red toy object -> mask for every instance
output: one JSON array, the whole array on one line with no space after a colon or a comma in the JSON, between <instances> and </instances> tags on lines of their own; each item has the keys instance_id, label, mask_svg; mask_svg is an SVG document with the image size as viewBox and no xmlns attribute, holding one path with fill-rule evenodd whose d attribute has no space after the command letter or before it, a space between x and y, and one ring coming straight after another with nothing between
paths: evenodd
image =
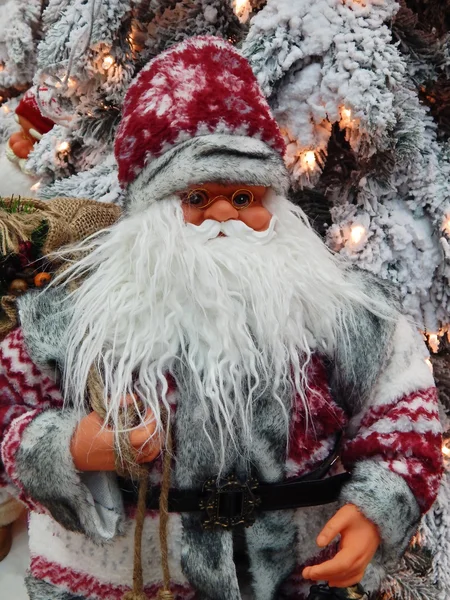
<instances>
[{"instance_id":1,"label":"red toy object","mask_svg":"<svg viewBox=\"0 0 450 600\"><path fill-rule=\"evenodd\" d=\"M40 140L42 136L53 128L54 122L41 114L36 97L36 88L31 88L23 97L16 110L15 118L22 129L11 136L6 150L8 158L13 162L17 162L24 171L24 165L36 142ZM48 89L44 87L40 87L39 94L44 105L48 104Z\"/></svg>"}]
</instances>

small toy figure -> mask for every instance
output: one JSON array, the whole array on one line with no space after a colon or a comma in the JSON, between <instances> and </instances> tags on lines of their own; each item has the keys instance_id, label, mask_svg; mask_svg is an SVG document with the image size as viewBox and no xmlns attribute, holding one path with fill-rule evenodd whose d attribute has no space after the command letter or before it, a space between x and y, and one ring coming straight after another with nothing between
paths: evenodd
<instances>
[{"instance_id":1,"label":"small toy figure","mask_svg":"<svg viewBox=\"0 0 450 600\"><path fill-rule=\"evenodd\" d=\"M176 45L150 62L128 89L115 147L120 182L125 191L124 216L98 235L59 254L68 257L67 269L42 291L26 293L18 299L20 324L0 345L2 460L8 481L31 510L29 526L31 564L26 583L31 600L170 600L241 600L241 584L250 578L253 600L306 599L314 582L328 582L329 587L312 588L312 597L351 598L358 582L371 594L386 563L399 559L436 496L442 473L441 432L435 388L421 337L399 312L391 289L333 255L311 228L302 210L289 202L284 140L247 61L225 40L201 36ZM235 552L239 534L244 547Z\"/></svg>"},{"instance_id":2,"label":"small toy figure","mask_svg":"<svg viewBox=\"0 0 450 600\"><path fill-rule=\"evenodd\" d=\"M54 122L41 114L36 98L36 88L30 88L24 95L16 109L15 119L22 129L19 132L12 134L9 140L6 151L7 157L13 162L18 163L22 170L25 170L25 163L36 142L40 140L42 136L53 128ZM48 91L46 87L41 87L39 92L44 104L48 104Z\"/></svg>"}]
</instances>

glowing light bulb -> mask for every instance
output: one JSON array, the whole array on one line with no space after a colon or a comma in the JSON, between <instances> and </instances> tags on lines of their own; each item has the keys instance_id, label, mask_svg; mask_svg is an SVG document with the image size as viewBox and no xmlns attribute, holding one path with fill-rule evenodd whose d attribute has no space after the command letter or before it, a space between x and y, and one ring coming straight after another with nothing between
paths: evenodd
<instances>
[{"instance_id":1,"label":"glowing light bulb","mask_svg":"<svg viewBox=\"0 0 450 600\"><path fill-rule=\"evenodd\" d=\"M68 82L68 86L69 88L73 88L76 87L77 83L75 79L71 77L69 77Z\"/></svg>"},{"instance_id":2,"label":"glowing light bulb","mask_svg":"<svg viewBox=\"0 0 450 600\"><path fill-rule=\"evenodd\" d=\"M236 15L239 19L242 24L247 21L252 8L249 0L234 0L234 11Z\"/></svg>"},{"instance_id":3,"label":"glowing light bulb","mask_svg":"<svg viewBox=\"0 0 450 600\"><path fill-rule=\"evenodd\" d=\"M4 105L2 107L4 113L6 113L6 114L10 112L10 110L8 106Z\"/></svg>"},{"instance_id":4,"label":"glowing light bulb","mask_svg":"<svg viewBox=\"0 0 450 600\"><path fill-rule=\"evenodd\" d=\"M57 147L57 151L60 153L65 153L69 151L70 147L70 146L69 142L65 141L64 141Z\"/></svg>"},{"instance_id":5,"label":"glowing light bulb","mask_svg":"<svg viewBox=\"0 0 450 600\"><path fill-rule=\"evenodd\" d=\"M342 107L340 111L341 117L341 127L345 127L347 128L351 127L352 123L353 123L352 118L352 110L348 108L344 107Z\"/></svg>"},{"instance_id":6,"label":"glowing light bulb","mask_svg":"<svg viewBox=\"0 0 450 600\"><path fill-rule=\"evenodd\" d=\"M446 457L450 457L450 448L444 443L442 446L442 454Z\"/></svg>"},{"instance_id":7,"label":"glowing light bulb","mask_svg":"<svg viewBox=\"0 0 450 600\"><path fill-rule=\"evenodd\" d=\"M343 118L347 119L351 119L352 113L351 109L343 108L342 110L342 114Z\"/></svg>"},{"instance_id":8,"label":"glowing light bulb","mask_svg":"<svg viewBox=\"0 0 450 600\"><path fill-rule=\"evenodd\" d=\"M425 359L425 361L426 363L430 369L430 370L433 374L433 366L430 358L429 358Z\"/></svg>"},{"instance_id":9,"label":"glowing light bulb","mask_svg":"<svg viewBox=\"0 0 450 600\"><path fill-rule=\"evenodd\" d=\"M41 181L37 181L33 186L31 186L30 190L34 192L38 191L41 185Z\"/></svg>"},{"instance_id":10,"label":"glowing light bulb","mask_svg":"<svg viewBox=\"0 0 450 600\"><path fill-rule=\"evenodd\" d=\"M113 57L114 56L108 55L104 58L102 65L103 69L107 70L110 68L111 68L115 61Z\"/></svg>"},{"instance_id":11,"label":"glowing light bulb","mask_svg":"<svg viewBox=\"0 0 450 600\"><path fill-rule=\"evenodd\" d=\"M316 165L316 161L315 152L311 150L312 151L307 151L303 153L300 155L301 165L304 170L311 171L311 172L315 170Z\"/></svg>"},{"instance_id":12,"label":"glowing light bulb","mask_svg":"<svg viewBox=\"0 0 450 600\"><path fill-rule=\"evenodd\" d=\"M361 240L366 232L365 228L361 225L355 225L351 228L351 232L350 234L351 240L354 244L358 244Z\"/></svg>"},{"instance_id":13,"label":"glowing light bulb","mask_svg":"<svg viewBox=\"0 0 450 600\"><path fill-rule=\"evenodd\" d=\"M450 217L447 217L444 222L442 227L445 232L449 235L450 235Z\"/></svg>"},{"instance_id":14,"label":"glowing light bulb","mask_svg":"<svg viewBox=\"0 0 450 600\"><path fill-rule=\"evenodd\" d=\"M428 337L428 344L432 351L432 352L437 353L439 349L439 345L440 343L438 333L430 333Z\"/></svg>"}]
</instances>

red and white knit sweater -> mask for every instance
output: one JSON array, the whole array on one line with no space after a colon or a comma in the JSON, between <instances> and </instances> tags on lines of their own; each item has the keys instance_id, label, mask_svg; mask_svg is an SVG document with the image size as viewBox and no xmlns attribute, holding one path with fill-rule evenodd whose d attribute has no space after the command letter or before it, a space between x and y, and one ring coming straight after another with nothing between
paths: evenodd
<instances>
[{"instance_id":1,"label":"red and white knit sweater","mask_svg":"<svg viewBox=\"0 0 450 600\"><path fill-rule=\"evenodd\" d=\"M96 474L79 474L73 467L68 446L76 421L73 415L68 417L67 434L59 424L63 402L58 385L34 365L26 350L21 329L16 329L0 344L0 435L3 470L0 474L0 484L13 490L31 509L29 526L31 559L30 574L27 583L31 599L41 600L50 596L48 585L53 586L50 597L59 599L66 592L92 600L119 600L132 581L133 544L133 514L123 514L110 474ZM345 467L353 470L354 477L343 493L342 502L351 501L378 525L383 539L382 551L388 559L402 551L413 532L420 514L428 510L436 497L442 471L441 436L436 393L423 349L403 318L396 327L391 355L379 377L370 407L359 414L348 416L333 400L322 360L317 356L313 359L310 374L311 387L308 396L310 426L306 426L305 413L300 399L294 400L288 456L286 460L286 477L298 476L315 468L332 450L337 432L343 430L347 433L341 460ZM300 577L303 566L321 561L314 540L324 523L337 509L337 505L297 509L294 519L297 530L297 567L282 588L283 598L302 599L308 588ZM149 511L145 521L143 558L145 583L149 599L154 597L162 579L159 560L158 513ZM169 525L170 563L174 594L177 600L195 598L195 592L181 569L182 528L180 515L172 514ZM37 459L37 464L22 465L20 455L45 444L44 436L62 439L55 447L55 455ZM58 503L71 506L75 531L70 531L55 520ZM50 482L56 498L30 496L29 489L39 489L43 476ZM403 524L397 522L404 517L403 508L395 505L400 493L403 504L409 503L408 514ZM263 598L262 583L254 582L255 599ZM175 404L178 398L174 390L172 399ZM158 464L152 477L158 478Z\"/></svg>"}]
</instances>

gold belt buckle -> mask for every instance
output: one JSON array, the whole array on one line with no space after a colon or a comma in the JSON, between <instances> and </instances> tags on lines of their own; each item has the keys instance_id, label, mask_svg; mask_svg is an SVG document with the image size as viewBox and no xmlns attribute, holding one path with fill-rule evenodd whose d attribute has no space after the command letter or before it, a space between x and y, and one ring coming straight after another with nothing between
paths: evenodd
<instances>
[{"instance_id":1,"label":"gold belt buckle","mask_svg":"<svg viewBox=\"0 0 450 600\"><path fill-rule=\"evenodd\" d=\"M232 475L217 482L215 478L208 479L203 486L203 492L205 497L199 504L199 508L206 513L202 523L204 529L230 529L237 526L249 527L254 523L255 519L254 511L260 503L260 500L255 493L258 487L258 481L255 479L249 479L243 483L239 482L236 476Z\"/></svg>"}]
</instances>

